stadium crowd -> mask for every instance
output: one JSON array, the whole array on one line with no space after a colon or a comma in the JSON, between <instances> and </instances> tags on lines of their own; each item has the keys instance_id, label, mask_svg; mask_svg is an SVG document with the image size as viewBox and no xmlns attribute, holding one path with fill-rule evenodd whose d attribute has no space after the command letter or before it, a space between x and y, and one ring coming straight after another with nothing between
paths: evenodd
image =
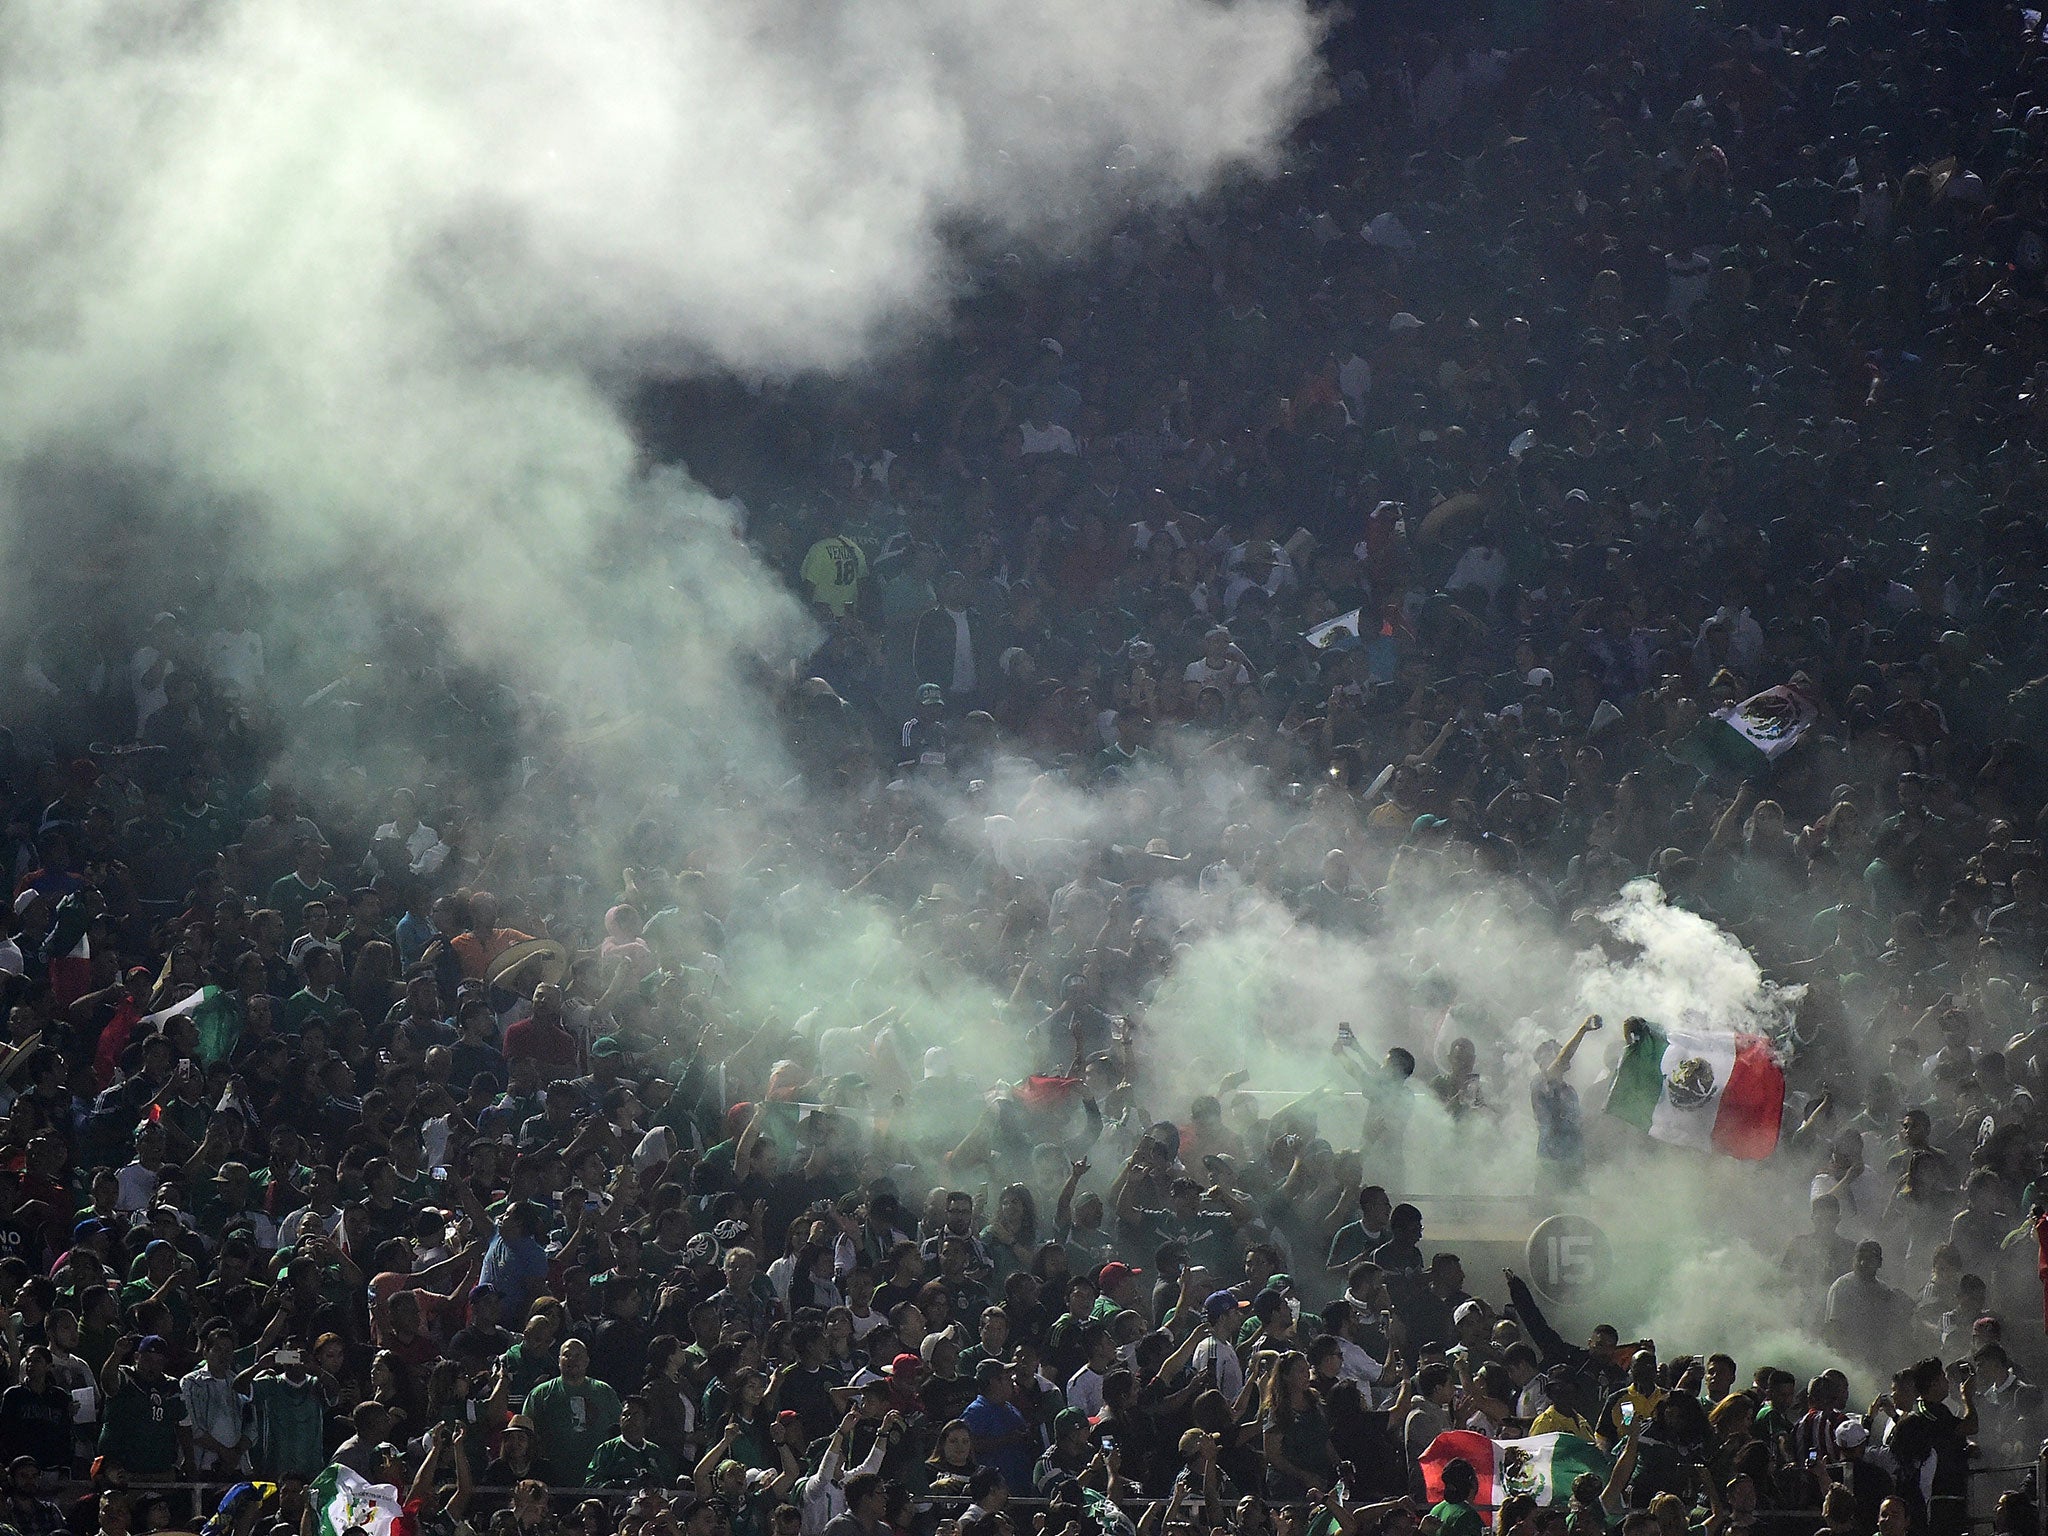
<instances>
[{"instance_id":1,"label":"stadium crowd","mask_svg":"<svg viewBox=\"0 0 2048 1536\"><path fill-rule=\"evenodd\" d=\"M1970 1522L1971 1468L2034 1461L2048 1360L2030 1214L2043 1198L2048 684L2048 58L2040 13L1989 0L1631 6L1518 0L1481 23L1391 6L1340 22L1326 46L1335 95L1301 130L1285 171L1165 215L1132 215L1085 261L990 257L947 331L857 382L649 387L644 436L744 509L744 536L814 609L822 639L771 696L808 815L770 813L759 785L720 782L756 846L691 846L654 805L594 806L589 744L537 735L549 713L398 626L335 717L292 672L295 614L222 592L202 610L53 615L10 679L0 1158L0 1521L24 1536L141 1536L185 1518L165 1483L253 1484L207 1512L215 1536L324 1523L306 1489L330 1465L403 1491L432 1536L813 1536L1091 1529L1410 1536L1737 1536L1753 1528L1947 1536ZM1524 1184L1568 1199L1605 1176L1569 1018L1534 1064L1511 1055L1502 1018L1429 966L1426 932L1485 902L1565 934L1644 875L1805 991L1779 1047L1794 1095L1773 1166L1811 1192L1812 1224L1754 1272L1840 1367L1801 1377L1735 1339L1564 1338L1520 1278L1471 1276L1426 1234L1429 1173L1402 1155L1411 1115L1534 1124ZM1369 1009L1402 1043L1335 1054L1360 1094L1273 1107L1232 1074L1178 1098L1145 1011L1190 939L1271 916L1413 959ZM908 951L975 975L1004 1005L940 1040L865 980L817 976L815 1011L787 1019L728 984L736 955L806 923L800 868L886 913ZM1497 1442L1561 1431L1601 1459L1543 1502L1458 1460L1424 1483L1422 1453L1461 1427ZM1819 706L1806 738L1747 776L1709 749L1715 709L1789 682ZM2017 1472L1977 1504L1999 1533L2033 1530L2037 1491ZM1048 855L1038 831L1075 790L1104 806L1097 831ZM992 1031L1030 1071L997 1083L970 1042Z\"/></svg>"}]
</instances>

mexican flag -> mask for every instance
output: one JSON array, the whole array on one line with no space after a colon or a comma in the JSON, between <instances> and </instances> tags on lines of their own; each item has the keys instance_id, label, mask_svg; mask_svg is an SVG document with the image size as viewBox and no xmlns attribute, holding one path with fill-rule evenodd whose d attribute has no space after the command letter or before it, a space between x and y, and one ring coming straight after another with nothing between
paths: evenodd
<instances>
[{"instance_id":1,"label":"mexican flag","mask_svg":"<svg viewBox=\"0 0 2048 1536\"><path fill-rule=\"evenodd\" d=\"M1751 1160L1767 1157L1777 1146L1785 1096L1785 1077L1768 1043L1761 1036L1730 1033L1663 1032L1652 1026L1638 1026L1616 1073L1606 1104L1606 1112L1663 1141Z\"/></svg>"},{"instance_id":2,"label":"mexican flag","mask_svg":"<svg viewBox=\"0 0 2048 1536\"><path fill-rule=\"evenodd\" d=\"M1773 760L1796 745L1818 717L1818 706L1805 692L1788 684L1766 690L1716 713L1716 717L1763 757Z\"/></svg>"},{"instance_id":3,"label":"mexican flag","mask_svg":"<svg viewBox=\"0 0 2048 1536\"><path fill-rule=\"evenodd\" d=\"M225 1058L238 1042L241 1026L240 1012L236 999L223 988L208 983L176 1004L144 1017L138 1026L158 1026L175 1017L188 1016L193 1017L198 1034L196 1051L201 1065L210 1066Z\"/></svg>"},{"instance_id":4,"label":"mexican flag","mask_svg":"<svg viewBox=\"0 0 2048 1536\"><path fill-rule=\"evenodd\" d=\"M1718 711L1701 722L1681 749L1681 754L1705 772L1721 767L1747 775L1764 769L1797 745L1818 718L1818 704L1800 688L1787 684L1771 688Z\"/></svg>"},{"instance_id":5,"label":"mexican flag","mask_svg":"<svg viewBox=\"0 0 2048 1536\"><path fill-rule=\"evenodd\" d=\"M398 1489L390 1485L370 1483L353 1471L338 1464L331 1464L321 1472L308 1489L308 1497L319 1524L320 1536L341 1536L352 1527L359 1527L371 1536L409 1536L414 1522L405 1514Z\"/></svg>"},{"instance_id":6,"label":"mexican flag","mask_svg":"<svg viewBox=\"0 0 2048 1536\"><path fill-rule=\"evenodd\" d=\"M1347 648L1358 643L1361 637L1361 609L1356 608L1316 625L1301 636L1307 644L1317 649Z\"/></svg>"},{"instance_id":7,"label":"mexican flag","mask_svg":"<svg viewBox=\"0 0 2048 1536\"><path fill-rule=\"evenodd\" d=\"M1495 1509L1507 1498L1521 1493L1533 1496L1539 1506L1568 1503L1573 1479L1588 1471L1605 1479L1611 1474L1612 1460L1593 1443L1562 1431L1518 1440L1494 1441L1474 1431L1456 1430L1438 1434L1419 1460L1428 1501L1433 1504L1443 1501L1443 1470L1452 1460L1463 1459L1473 1467L1480 1483L1473 1502L1480 1508Z\"/></svg>"}]
</instances>

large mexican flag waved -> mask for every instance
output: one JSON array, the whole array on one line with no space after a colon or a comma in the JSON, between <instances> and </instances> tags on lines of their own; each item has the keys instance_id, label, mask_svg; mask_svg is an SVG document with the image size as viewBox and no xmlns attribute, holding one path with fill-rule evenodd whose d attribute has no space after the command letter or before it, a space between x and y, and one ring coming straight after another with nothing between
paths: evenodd
<instances>
[{"instance_id":1,"label":"large mexican flag waved","mask_svg":"<svg viewBox=\"0 0 2048 1536\"><path fill-rule=\"evenodd\" d=\"M1521 1493L1533 1496L1539 1506L1568 1503L1573 1479L1590 1471L1605 1480L1612 1471L1612 1460L1592 1442L1561 1431L1517 1440L1494 1441L1474 1431L1454 1430L1438 1434L1419 1459L1428 1501L1433 1504L1443 1501L1443 1468L1453 1460L1464 1459L1478 1473L1479 1486L1473 1502L1481 1508L1496 1509L1507 1498Z\"/></svg>"},{"instance_id":2,"label":"large mexican flag waved","mask_svg":"<svg viewBox=\"0 0 2048 1536\"><path fill-rule=\"evenodd\" d=\"M1768 1157L1777 1146L1785 1096L1785 1077L1767 1041L1753 1034L1666 1031L1638 1023L1611 1086L1605 1111L1663 1141L1753 1160Z\"/></svg>"},{"instance_id":3,"label":"large mexican flag waved","mask_svg":"<svg viewBox=\"0 0 2048 1536\"><path fill-rule=\"evenodd\" d=\"M227 1057L239 1038L241 1023L239 1007L235 996L217 985L207 983L177 1003L139 1020L137 1034L143 1033L141 1026L159 1026L177 1016L191 1016L197 1031L197 1055L202 1065L211 1066Z\"/></svg>"},{"instance_id":4,"label":"large mexican flag waved","mask_svg":"<svg viewBox=\"0 0 2048 1536\"><path fill-rule=\"evenodd\" d=\"M385 1484L372 1484L347 1467L333 1463L321 1472L309 1488L309 1499L318 1520L320 1536L341 1536L352 1527L359 1527L371 1536L410 1536L415 1523L404 1510L398 1488Z\"/></svg>"}]
</instances>

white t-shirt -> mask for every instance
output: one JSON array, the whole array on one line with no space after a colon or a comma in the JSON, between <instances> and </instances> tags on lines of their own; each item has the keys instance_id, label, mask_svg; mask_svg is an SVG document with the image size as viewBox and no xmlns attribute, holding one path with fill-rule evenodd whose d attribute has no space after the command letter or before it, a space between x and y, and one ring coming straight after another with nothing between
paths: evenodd
<instances>
[{"instance_id":1,"label":"white t-shirt","mask_svg":"<svg viewBox=\"0 0 2048 1536\"><path fill-rule=\"evenodd\" d=\"M1103 1393L1104 1377L1085 1365L1069 1379L1066 1390L1066 1400L1069 1407L1079 1409L1092 1420L1103 1412L1104 1400Z\"/></svg>"},{"instance_id":2,"label":"white t-shirt","mask_svg":"<svg viewBox=\"0 0 2048 1536\"><path fill-rule=\"evenodd\" d=\"M1858 1239L1875 1235L1886 1210L1890 1193L1885 1179L1874 1169L1866 1166L1861 1174L1836 1195L1840 1205L1839 1229L1843 1235ZM1809 1200L1833 1190L1837 1181L1834 1175L1823 1172L1815 1176L1810 1185Z\"/></svg>"},{"instance_id":3,"label":"white t-shirt","mask_svg":"<svg viewBox=\"0 0 2048 1536\"><path fill-rule=\"evenodd\" d=\"M1184 673L1184 679L1206 687L1214 686L1229 692L1246 685L1251 681L1249 670L1233 658L1226 657L1222 663L1212 666L1205 657L1189 664Z\"/></svg>"},{"instance_id":4,"label":"white t-shirt","mask_svg":"<svg viewBox=\"0 0 2048 1536\"><path fill-rule=\"evenodd\" d=\"M287 1215L279 1226L278 1237L279 1247L293 1247L308 1230L316 1230L321 1236L331 1236L340 1224L342 1214L338 1209L328 1213L317 1213L309 1206L303 1206Z\"/></svg>"},{"instance_id":5,"label":"white t-shirt","mask_svg":"<svg viewBox=\"0 0 2048 1536\"><path fill-rule=\"evenodd\" d=\"M965 610L945 609L954 624L955 638L951 685L951 690L955 695L973 691L977 681L974 655L967 616Z\"/></svg>"},{"instance_id":6,"label":"white t-shirt","mask_svg":"<svg viewBox=\"0 0 2048 1536\"><path fill-rule=\"evenodd\" d=\"M857 1313L850 1313L852 1324L853 1337L857 1341L865 1338L888 1320L879 1312L871 1308L865 1314Z\"/></svg>"},{"instance_id":7,"label":"white t-shirt","mask_svg":"<svg viewBox=\"0 0 2048 1536\"><path fill-rule=\"evenodd\" d=\"M1234 1402L1244 1386L1243 1370L1234 1347L1216 1339L1213 1334L1196 1346L1191 1363L1198 1375L1211 1380L1227 1402Z\"/></svg>"},{"instance_id":8,"label":"white t-shirt","mask_svg":"<svg viewBox=\"0 0 2048 1536\"><path fill-rule=\"evenodd\" d=\"M1028 421L1020 423L1021 452L1026 455L1036 455L1049 453L1076 454L1077 449L1070 431L1055 422L1041 428Z\"/></svg>"},{"instance_id":9,"label":"white t-shirt","mask_svg":"<svg viewBox=\"0 0 2048 1536\"><path fill-rule=\"evenodd\" d=\"M1376 1383L1383 1373L1382 1364L1376 1360L1363 1348L1349 1339L1339 1338L1340 1358L1339 1376L1366 1386Z\"/></svg>"},{"instance_id":10,"label":"white t-shirt","mask_svg":"<svg viewBox=\"0 0 2048 1536\"><path fill-rule=\"evenodd\" d=\"M132 1162L119 1170L117 1174L118 1193L116 1209L123 1212L136 1212L147 1208L159 1181L159 1175L145 1168L139 1163Z\"/></svg>"}]
</instances>

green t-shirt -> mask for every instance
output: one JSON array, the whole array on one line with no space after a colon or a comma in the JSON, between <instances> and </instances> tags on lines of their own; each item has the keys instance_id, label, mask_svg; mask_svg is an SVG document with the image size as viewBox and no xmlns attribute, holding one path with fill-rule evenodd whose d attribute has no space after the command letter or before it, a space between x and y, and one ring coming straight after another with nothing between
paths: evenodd
<instances>
[{"instance_id":1,"label":"green t-shirt","mask_svg":"<svg viewBox=\"0 0 2048 1536\"><path fill-rule=\"evenodd\" d=\"M620 1414L620 1396L606 1383L590 1377L574 1387L558 1376L538 1384L526 1397L522 1411L535 1422L540 1454L564 1483L587 1483L591 1460L598 1447L615 1434Z\"/></svg>"},{"instance_id":2,"label":"green t-shirt","mask_svg":"<svg viewBox=\"0 0 2048 1536\"><path fill-rule=\"evenodd\" d=\"M267 905L281 914L288 925L296 928L302 921L304 908L309 902L320 901L332 911L343 901L335 885L321 878L310 885L302 881L295 872L288 872L273 883L269 889Z\"/></svg>"},{"instance_id":3,"label":"green t-shirt","mask_svg":"<svg viewBox=\"0 0 2048 1536\"><path fill-rule=\"evenodd\" d=\"M295 1035L301 1033L307 1021L315 1017L329 1024L348 1007L347 999L339 987L330 989L324 996L317 996L308 989L302 988L287 999L284 1006L281 1027L284 1032Z\"/></svg>"},{"instance_id":4,"label":"green t-shirt","mask_svg":"<svg viewBox=\"0 0 2048 1536\"><path fill-rule=\"evenodd\" d=\"M636 1449L622 1437L615 1436L598 1446L591 1460L588 1480L592 1486L635 1488L650 1485L667 1485L674 1482L677 1471L674 1459L666 1450L650 1441L645 1441Z\"/></svg>"},{"instance_id":5,"label":"green t-shirt","mask_svg":"<svg viewBox=\"0 0 2048 1536\"><path fill-rule=\"evenodd\" d=\"M134 1308L154 1295L158 1289L157 1284L145 1277L123 1283L117 1297L123 1317L131 1315ZM173 1289L165 1294L164 1303L170 1315L176 1332L182 1337L191 1330L194 1320L190 1303L180 1291Z\"/></svg>"},{"instance_id":6,"label":"green t-shirt","mask_svg":"<svg viewBox=\"0 0 2048 1536\"><path fill-rule=\"evenodd\" d=\"M523 1339L511 1346L502 1357L509 1396L516 1401L522 1400L557 1371L559 1351L553 1347L537 1352L529 1351Z\"/></svg>"},{"instance_id":7,"label":"green t-shirt","mask_svg":"<svg viewBox=\"0 0 2048 1536\"><path fill-rule=\"evenodd\" d=\"M1485 1536L1484 1524L1477 1510L1468 1503L1439 1502L1429 1510L1428 1517L1438 1523L1438 1536Z\"/></svg>"},{"instance_id":8,"label":"green t-shirt","mask_svg":"<svg viewBox=\"0 0 2048 1536\"><path fill-rule=\"evenodd\" d=\"M293 1473L311 1479L326 1465L324 1438L324 1395L318 1379L310 1375L296 1384L280 1372L264 1371L254 1379L251 1396L253 1425L252 1458L255 1473L272 1481Z\"/></svg>"},{"instance_id":9,"label":"green t-shirt","mask_svg":"<svg viewBox=\"0 0 2048 1536\"><path fill-rule=\"evenodd\" d=\"M170 1475L176 1471L179 1451L178 1428L189 1421L177 1380L164 1375L153 1384L145 1384L132 1366L121 1369L119 1386L107 1401L97 1450L135 1475L153 1477Z\"/></svg>"}]
</instances>

